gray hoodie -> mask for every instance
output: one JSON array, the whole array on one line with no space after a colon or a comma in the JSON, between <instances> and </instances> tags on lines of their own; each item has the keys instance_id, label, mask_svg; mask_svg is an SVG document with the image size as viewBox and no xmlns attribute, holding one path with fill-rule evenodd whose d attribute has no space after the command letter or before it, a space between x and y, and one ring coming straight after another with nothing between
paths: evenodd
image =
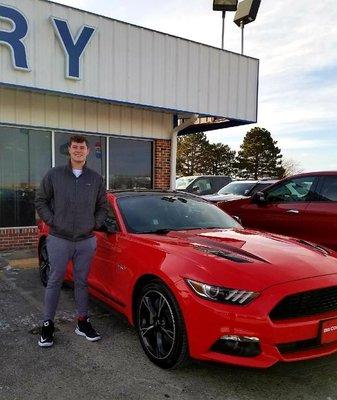
<instances>
[{"instance_id":1,"label":"gray hoodie","mask_svg":"<svg viewBox=\"0 0 337 400\"><path fill-rule=\"evenodd\" d=\"M37 192L35 204L38 214L45 223L50 226L50 234L55 236L73 241L79 241L93 236L93 230L98 228L103 224L108 212L108 205L106 197L106 191L103 179L98 173L84 166L82 173L78 178L74 175L71 166L67 165L53 168L45 175Z\"/></svg>"}]
</instances>

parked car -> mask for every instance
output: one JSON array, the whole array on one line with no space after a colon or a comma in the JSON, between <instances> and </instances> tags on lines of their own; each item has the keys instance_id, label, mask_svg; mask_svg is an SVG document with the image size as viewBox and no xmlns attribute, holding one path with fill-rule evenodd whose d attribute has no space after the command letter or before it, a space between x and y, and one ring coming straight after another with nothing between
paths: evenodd
<instances>
[{"instance_id":1,"label":"parked car","mask_svg":"<svg viewBox=\"0 0 337 400\"><path fill-rule=\"evenodd\" d=\"M221 362L253 367L268 367L279 361L294 361L317 357L337 352L337 253L303 241L245 229L215 205L195 196L183 193L142 191L109 193L110 214L102 230L96 232L97 248L88 281L90 293L125 315L137 330L140 342L149 360L163 368L175 368L189 356L196 359ZM39 254L42 282L46 284L49 268L46 241L49 229L40 222ZM70 263L66 273L66 281L72 281L72 268Z\"/></svg>"},{"instance_id":2,"label":"parked car","mask_svg":"<svg viewBox=\"0 0 337 400\"><path fill-rule=\"evenodd\" d=\"M201 196L206 200L216 203L220 201L230 201L245 198L251 197L255 193L277 182L277 180L237 180L229 183L214 194Z\"/></svg>"},{"instance_id":3,"label":"parked car","mask_svg":"<svg viewBox=\"0 0 337 400\"><path fill-rule=\"evenodd\" d=\"M178 178L176 181L176 188L177 190L195 194L199 195L203 195L215 193L221 188L226 185L232 180L229 176L215 175L211 176L203 175L201 176L190 176Z\"/></svg>"},{"instance_id":4,"label":"parked car","mask_svg":"<svg viewBox=\"0 0 337 400\"><path fill-rule=\"evenodd\" d=\"M218 203L219 207L230 214L239 217L245 227L267 231L295 237L322 245L337 250L337 171L315 172L300 174L287 178L257 193L250 199Z\"/></svg>"}]
</instances>

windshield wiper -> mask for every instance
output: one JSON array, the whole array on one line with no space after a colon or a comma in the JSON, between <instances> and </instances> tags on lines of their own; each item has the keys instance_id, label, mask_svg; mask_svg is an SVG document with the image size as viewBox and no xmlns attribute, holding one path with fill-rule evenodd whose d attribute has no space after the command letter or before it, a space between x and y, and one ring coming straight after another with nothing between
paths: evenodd
<instances>
[{"instance_id":1,"label":"windshield wiper","mask_svg":"<svg viewBox=\"0 0 337 400\"><path fill-rule=\"evenodd\" d=\"M186 230L196 230L213 229L225 229L227 228L215 226L211 227L202 227L198 226L200 227L183 227L175 230L185 231Z\"/></svg>"},{"instance_id":2,"label":"windshield wiper","mask_svg":"<svg viewBox=\"0 0 337 400\"><path fill-rule=\"evenodd\" d=\"M174 202L174 201L178 200L183 203L187 203L187 199L181 197L169 196L165 196L161 198L162 200L170 202Z\"/></svg>"},{"instance_id":3,"label":"windshield wiper","mask_svg":"<svg viewBox=\"0 0 337 400\"><path fill-rule=\"evenodd\" d=\"M172 231L171 229L158 229L156 230L150 231L146 231L138 232L136 233L145 234L166 234Z\"/></svg>"}]
</instances>

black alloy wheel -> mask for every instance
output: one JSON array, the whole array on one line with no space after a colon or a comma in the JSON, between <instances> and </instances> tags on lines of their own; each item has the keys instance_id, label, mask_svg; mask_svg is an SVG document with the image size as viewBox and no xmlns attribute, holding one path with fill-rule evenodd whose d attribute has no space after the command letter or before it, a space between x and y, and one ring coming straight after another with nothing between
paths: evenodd
<instances>
[{"instance_id":1,"label":"black alloy wheel","mask_svg":"<svg viewBox=\"0 0 337 400\"><path fill-rule=\"evenodd\" d=\"M146 354L151 361L158 366L165 369L175 369L188 359L188 350L187 339L184 321L178 303L167 287L162 283L158 281L153 281L142 288L140 295L137 300L136 317L136 326L141 344Z\"/></svg>"},{"instance_id":2,"label":"black alloy wheel","mask_svg":"<svg viewBox=\"0 0 337 400\"><path fill-rule=\"evenodd\" d=\"M50 266L48 256L46 241L44 241L41 246L40 248L39 257L39 272L41 281L44 287L46 287L48 282L48 279L50 271Z\"/></svg>"}]
</instances>

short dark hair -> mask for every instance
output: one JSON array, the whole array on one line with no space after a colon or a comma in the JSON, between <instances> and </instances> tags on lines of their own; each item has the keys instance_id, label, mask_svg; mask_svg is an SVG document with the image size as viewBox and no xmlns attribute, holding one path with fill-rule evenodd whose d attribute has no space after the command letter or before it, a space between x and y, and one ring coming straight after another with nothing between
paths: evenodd
<instances>
[{"instance_id":1,"label":"short dark hair","mask_svg":"<svg viewBox=\"0 0 337 400\"><path fill-rule=\"evenodd\" d=\"M89 148L89 143L86 137L81 135L74 135L70 137L68 143L68 147L70 147L73 142L77 143L81 143L85 142L87 147Z\"/></svg>"}]
</instances>

